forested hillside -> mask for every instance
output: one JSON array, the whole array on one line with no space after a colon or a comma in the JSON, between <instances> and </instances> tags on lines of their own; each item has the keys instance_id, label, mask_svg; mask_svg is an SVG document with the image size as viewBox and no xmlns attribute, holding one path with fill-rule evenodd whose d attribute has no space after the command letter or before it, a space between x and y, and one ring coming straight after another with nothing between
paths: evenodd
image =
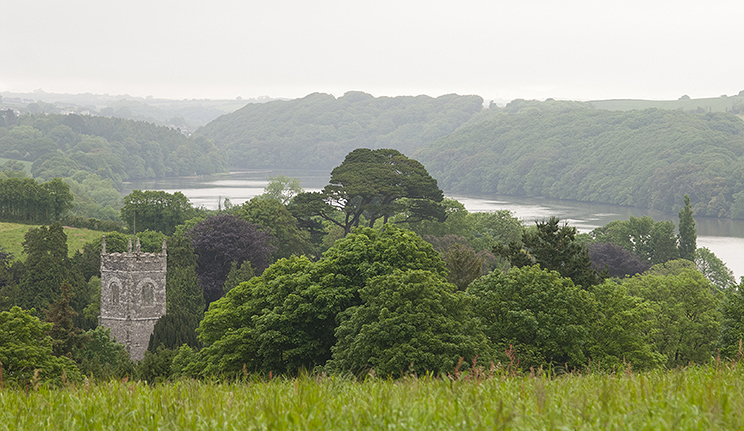
<instances>
[{"instance_id":1,"label":"forested hillside","mask_svg":"<svg viewBox=\"0 0 744 431\"><path fill-rule=\"evenodd\" d=\"M478 96L447 95L434 98L427 96L374 97L363 92L349 92L338 98L328 94L316 93L290 101L275 101L262 104L250 104L231 114L223 115L195 132L213 140L218 147L225 150L231 167L246 168L273 168L330 169L339 164L347 153L356 148L364 147L373 149L392 148L407 154L450 133L482 109L483 99Z\"/></svg>"},{"instance_id":2,"label":"forested hillside","mask_svg":"<svg viewBox=\"0 0 744 431\"><path fill-rule=\"evenodd\" d=\"M444 190L462 193L497 193L511 195L538 196L625 205L671 212L680 209L683 195L690 194L696 215L704 216L744 218L744 122L735 115L724 113L699 114L655 109L627 111L594 110L589 104L551 101L542 102L515 100L502 109L489 109L475 116L455 132L411 154L423 163Z\"/></svg>"},{"instance_id":3,"label":"forested hillside","mask_svg":"<svg viewBox=\"0 0 744 431\"><path fill-rule=\"evenodd\" d=\"M176 130L144 122L114 118L92 116L45 114L29 114L18 116L11 110L0 111L0 157L32 162L31 175L40 182L62 177L75 197L74 215L105 219L118 220L118 210L121 206L121 182L135 178L154 178L172 176L205 175L225 171L224 154L210 141L203 137L188 137ZM17 166L14 170L23 170L23 166Z\"/></svg>"}]
</instances>

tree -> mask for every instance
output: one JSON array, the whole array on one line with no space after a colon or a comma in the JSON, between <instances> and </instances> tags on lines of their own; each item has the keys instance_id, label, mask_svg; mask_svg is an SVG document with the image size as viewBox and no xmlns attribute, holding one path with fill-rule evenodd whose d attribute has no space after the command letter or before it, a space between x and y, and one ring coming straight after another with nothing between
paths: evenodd
<instances>
[{"instance_id":1,"label":"tree","mask_svg":"<svg viewBox=\"0 0 744 431\"><path fill-rule=\"evenodd\" d=\"M678 274L665 276L655 275L639 275L623 282L629 293L649 301L654 308L653 325L649 332L658 352L665 356L667 367L685 366L690 363L705 363L714 356L721 318L719 308L724 295L712 286L710 282L700 273L694 269L682 269Z\"/></svg>"},{"instance_id":2,"label":"tree","mask_svg":"<svg viewBox=\"0 0 744 431\"><path fill-rule=\"evenodd\" d=\"M625 287L612 281L605 281L604 283L591 287L590 291L594 296L597 303L597 318L590 327L590 341L588 345L588 355L591 359L593 364L599 364L603 369L612 370L629 364L636 370L646 370L657 367L665 362L665 356L655 350L652 338L654 314L656 310L649 301L635 296L629 295Z\"/></svg>"},{"instance_id":3,"label":"tree","mask_svg":"<svg viewBox=\"0 0 744 431\"><path fill-rule=\"evenodd\" d=\"M158 348L162 348L174 350L185 344L197 349L201 348L201 344L197 338L196 330L199 325L200 318L188 312L178 311L173 313L168 313L161 317L154 326L153 333L151 334L147 350L152 353L157 353Z\"/></svg>"},{"instance_id":4,"label":"tree","mask_svg":"<svg viewBox=\"0 0 744 431\"><path fill-rule=\"evenodd\" d=\"M680 258L695 261L696 240L697 236L695 226L692 209L689 196L685 194L684 199L684 206L679 213L679 246L678 246Z\"/></svg>"},{"instance_id":5,"label":"tree","mask_svg":"<svg viewBox=\"0 0 744 431\"><path fill-rule=\"evenodd\" d=\"M722 290L736 287L737 284L732 271L711 251L707 247L696 248L694 261L697 270L703 274L713 285Z\"/></svg>"},{"instance_id":6,"label":"tree","mask_svg":"<svg viewBox=\"0 0 744 431\"><path fill-rule=\"evenodd\" d=\"M627 276L632 276L644 272L650 268L650 262L639 260L637 256L621 246L607 242L599 242L588 245L588 249L589 255L592 261L592 266L597 272L607 271L608 276L621 278Z\"/></svg>"},{"instance_id":7,"label":"tree","mask_svg":"<svg viewBox=\"0 0 744 431\"><path fill-rule=\"evenodd\" d=\"M274 199L286 205L291 201L293 197L301 193L304 191L300 185L300 180L297 178L292 178L282 175L278 176L268 178L269 182L264 189L264 193L258 197L261 198Z\"/></svg>"},{"instance_id":8,"label":"tree","mask_svg":"<svg viewBox=\"0 0 744 431\"><path fill-rule=\"evenodd\" d=\"M82 380L80 373L73 360L67 357L57 357L53 355L53 345L52 338L46 333L51 329L52 324L42 322L28 311L16 306L9 311L0 312L0 362L3 368L3 379L14 384L25 385L33 382L36 377L42 382L48 382L59 385L63 383L65 379L72 382Z\"/></svg>"},{"instance_id":9,"label":"tree","mask_svg":"<svg viewBox=\"0 0 744 431\"><path fill-rule=\"evenodd\" d=\"M198 223L187 233L197 257L197 272L207 305L224 295L223 287L231 268L232 262L241 262L249 260L259 274L269 265L269 258L275 249L271 235L261 230L255 225L231 215L216 215Z\"/></svg>"},{"instance_id":10,"label":"tree","mask_svg":"<svg viewBox=\"0 0 744 431\"><path fill-rule=\"evenodd\" d=\"M243 282L248 281L255 276L255 272L250 262L245 260L240 266L237 262L233 261L231 267L230 271L224 285L224 292L226 293L236 287Z\"/></svg>"},{"instance_id":11,"label":"tree","mask_svg":"<svg viewBox=\"0 0 744 431\"><path fill-rule=\"evenodd\" d=\"M52 326L48 333L52 338L53 342L53 352L55 356L67 356L71 357L73 350L83 345L86 340L81 335L82 331L74 325L73 318L79 314L69 305L72 295L70 284L65 281L61 287L61 297L58 301L54 302L46 312L46 321L52 324Z\"/></svg>"},{"instance_id":12,"label":"tree","mask_svg":"<svg viewBox=\"0 0 744 431\"><path fill-rule=\"evenodd\" d=\"M481 276L484 261L483 257L478 255L471 247L460 244L454 244L445 250L442 257L447 264L448 274L447 280L455 285L458 290L464 291L471 282Z\"/></svg>"},{"instance_id":13,"label":"tree","mask_svg":"<svg viewBox=\"0 0 744 431\"><path fill-rule=\"evenodd\" d=\"M596 318L596 305L590 293L574 285L570 278L562 277L558 272L542 269L537 265L511 269L505 273L495 271L474 281L466 291L473 297L474 311L484 326L484 331L497 350L504 351L513 346L523 368L568 364L569 367L580 367L587 362L587 344L590 339L590 329Z\"/></svg>"},{"instance_id":14,"label":"tree","mask_svg":"<svg viewBox=\"0 0 744 431\"><path fill-rule=\"evenodd\" d=\"M363 304L347 309L341 316L341 322L336 331L337 344L332 348L333 359L328 365L331 369L351 371L356 374L373 369L377 375L384 376L400 377L411 371L419 375L429 372L436 374L454 370L460 358L469 363L478 357L488 363L491 356L487 339L474 321L469 309L468 298L461 293L455 293L453 285L447 283L438 275L422 270L397 271L393 273L372 278L359 292Z\"/></svg>"},{"instance_id":15,"label":"tree","mask_svg":"<svg viewBox=\"0 0 744 431\"><path fill-rule=\"evenodd\" d=\"M133 376L134 370L134 364L131 360L125 346L111 337L110 328L99 326L93 329L86 331L83 335L87 341L83 346L73 350L73 358L84 376L91 376L100 380L108 381L114 378L120 379L129 376Z\"/></svg>"},{"instance_id":16,"label":"tree","mask_svg":"<svg viewBox=\"0 0 744 431\"><path fill-rule=\"evenodd\" d=\"M622 247L638 256L640 260L648 262L653 265L676 259L680 256L677 246L677 238L674 232L675 228L674 223L670 221L655 221L647 216L637 218L631 215L628 221L614 221L591 232L591 236L598 242L610 242Z\"/></svg>"},{"instance_id":17,"label":"tree","mask_svg":"<svg viewBox=\"0 0 744 431\"><path fill-rule=\"evenodd\" d=\"M289 211L286 206L276 199L261 199L257 197L248 201L233 211L234 215L241 219L252 223L269 232L276 240L276 250L273 254L274 261L280 258L286 258L292 255L312 254L313 250L309 232L299 229L298 221Z\"/></svg>"},{"instance_id":18,"label":"tree","mask_svg":"<svg viewBox=\"0 0 744 431\"><path fill-rule=\"evenodd\" d=\"M443 192L438 188L437 183L420 163L405 156L396 150L388 149L369 150L362 147L347 154L344 162L332 170L330 182L321 193L306 194L298 203L306 207L305 212L309 215L316 215L343 228L346 235L352 228L358 226L364 217L371 228L379 218L385 223L397 213L406 213L405 221L411 222L432 219L443 221L446 217L443 206L437 204L443 201ZM342 218L333 215L334 209L342 212ZM400 198L408 198L405 206L399 202Z\"/></svg>"},{"instance_id":19,"label":"tree","mask_svg":"<svg viewBox=\"0 0 744 431\"><path fill-rule=\"evenodd\" d=\"M295 373L299 370L323 366L331 357L331 348L336 342L335 331L338 324L337 315L350 307L363 304L359 292L371 278L401 270L427 270L444 279L447 274L444 264L436 251L416 234L387 224L382 231L366 228L359 228L338 242L325 253L323 258L314 263L305 257L294 257L279 260L260 275L230 290L225 296L212 304L199 328L200 338L206 347L201 351L200 363L205 373L236 373L241 371L244 363L249 371Z\"/></svg>"},{"instance_id":20,"label":"tree","mask_svg":"<svg viewBox=\"0 0 744 431\"><path fill-rule=\"evenodd\" d=\"M135 190L128 195L124 197L124 205L121 210L121 219L125 221L132 232L148 230L160 232L171 236L175 231L176 226L182 224L194 215L194 211L187 197L180 192L176 192L172 194L163 191Z\"/></svg>"},{"instance_id":21,"label":"tree","mask_svg":"<svg viewBox=\"0 0 744 431\"><path fill-rule=\"evenodd\" d=\"M586 287L600 283L601 279L592 266L587 247L576 240L577 229L566 224L559 227L559 220L555 217L551 217L548 221L536 222L536 229L525 229L522 238L524 250L514 241L510 242L508 246L498 245L495 249L496 254L508 259L513 266L520 267L538 263L542 268L557 271L561 276L571 278L575 284Z\"/></svg>"},{"instance_id":22,"label":"tree","mask_svg":"<svg viewBox=\"0 0 744 431\"><path fill-rule=\"evenodd\" d=\"M718 343L717 346L725 357L735 358L744 354L744 348L741 343L744 338L744 290L740 284L737 289L730 289L725 291L722 309L722 317Z\"/></svg>"},{"instance_id":23,"label":"tree","mask_svg":"<svg viewBox=\"0 0 744 431\"><path fill-rule=\"evenodd\" d=\"M23 294L20 306L26 309L35 308L39 310L47 308L53 303L59 300L61 293L60 289L64 282L70 282L73 293L77 294L84 284L79 274L75 273L67 256L67 237L60 223L57 222L48 227L31 228L26 234L23 244L24 252L27 256L25 264L26 271L20 281L19 286ZM79 313L88 304L74 301L74 308Z\"/></svg>"}]
</instances>

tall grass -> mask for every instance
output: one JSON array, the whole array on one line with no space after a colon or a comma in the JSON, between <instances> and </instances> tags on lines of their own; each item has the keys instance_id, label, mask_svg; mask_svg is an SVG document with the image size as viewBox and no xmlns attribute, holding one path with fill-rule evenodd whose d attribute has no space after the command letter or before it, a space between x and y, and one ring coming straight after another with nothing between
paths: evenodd
<instances>
[{"instance_id":1,"label":"tall grass","mask_svg":"<svg viewBox=\"0 0 744 431\"><path fill-rule=\"evenodd\" d=\"M371 378L363 382L338 377L306 376L295 379L279 379L225 384L189 381L151 386L141 382L111 382L70 386L58 389L5 389L0 392L0 429L102 430L107 429L272 429L592 429L612 430L703 429L744 429L744 367L734 364L642 373L564 375L556 377L504 376L475 379L406 378L395 381Z\"/></svg>"}]
</instances>

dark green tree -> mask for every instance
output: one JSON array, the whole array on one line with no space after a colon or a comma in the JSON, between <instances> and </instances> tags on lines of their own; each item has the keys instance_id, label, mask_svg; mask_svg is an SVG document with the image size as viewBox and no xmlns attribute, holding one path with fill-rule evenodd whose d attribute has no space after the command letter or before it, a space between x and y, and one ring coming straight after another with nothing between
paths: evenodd
<instances>
[{"instance_id":1,"label":"dark green tree","mask_svg":"<svg viewBox=\"0 0 744 431\"><path fill-rule=\"evenodd\" d=\"M512 266L521 267L536 263L545 269L557 271L561 276L571 278L576 285L587 287L602 282L599 274L592 267L592 263L586 246L576 240L577 229L566 224L559 226L559 219L552 217L548 221L536 222L535 229L525 229L522 238L523 248L513 241L507 246L499 245L493 250L498 254L511 262Z\"/></svg>"},{"instance_id":2,"label":"dark green tree","mask_svg":"<svg viewBox=\"0 0 744 431\"><path fill-rule=\"evenodd\" d=\"M46 322L53 324L48 333L52 338L53 342L53 352L55 356L66 356L71 357L73 350L82 346L86 341L82 334L82 330L74 325L73 318L79 314L69 305L72 295L70 284L65 281L61 287L61 296L59 300L51 304L50 308L46 312Z\"/></svg>"},{"instance_id":3,"label":"dark green tree","mask_svg":"<svg viewBox=\"0 0 744 431\"><path fill-rule=\"evenodd\" d=\"M201 348L201 344L197 338L196 330L199 325L200 318L188 312L178 311L174 313L168 313L160 318L155 325L148 344L148 350L152 353L157 353L158 348L164 348L174 350L185 344L197 349Z\"/></svg>"},{"instance_id":4,"label":"dark green tree","mask_svg":"<svg viewBox=\"0 0 744 431\"><path fill-rule=\"evenodd\" d=\"M82 347L73 350L73 358L83 375L106 381L116 378L134 377L134 364L131 360L125 346L111 337L109 328L99 326L93 329L86 331L83 335L87 341Z\"/></svg>"},{"instance_id":5,"label":"dark green tree","mask_svg":"<svg viewBox=\"0 0 744 431\"><path fill-rule=\"evenodd\" d=\"M346 235L364 219L371 228L379 218L385 223L392 217L400 213L406 214L404 221L411 222L432 219L443 221L446 217L445 208L439 204L443 199L443 193L439 188L436 181L418 161L411 159L394 149L382 149L374 150L359 148L347 154L344 162L332 170L329 184L324 188L322 193L301 194L302 198L296 204L305 206L305 214L318 216L343 228ZM342 216L335 215L333 209L341 212ZM402 198L407 198L404 204L398 201Z\"/></svg>"},{"instance_id":6,"label":"dark green tree","mask_svg":"<svg viewBox=\"0 0 744 431\"><path fill-rule=\"evenodd\" d=\"M689 196L685 194L684 199L684 206L679 213L679 242L678 249L680 258L695 261L696 240L697 238L695 223Z\"/></svg>"},{"instance_id":7,"label":"dark green tree","mask_svg":"<svg viewBox=\"0 0 744 431\"><path fill-rule=\"evenodd\" d=\"M255 276L255 271L249 261L245 261L239 265L236 261L232 261L231 268L224 285L224 292L226 293L236 287L243 282L248 281Z\"/></svg>"},{"instance_id":8,"label":"dark green tree","mask_svg":"<svg viewBox=\"0 0 744 431\"><path fill-rule=\"evenodd\" d=\"M483 257L478 255L471 247L461 244L454 244L446 249L441 256L447 265L448 273L447 280L455 285L458 290L464 291L471 282L481 276L482 268L484 261Z\"/></svg>"},{"instance_id":9,"label":"dark green tree","mask_svg":"<svg viewBox=\"0 0 744 431\"><path fill-rule=\"evenodd\" d=\"M57 222L48 227L43 226L31 229L26 233L23 245L26 256L25 272L19 283L20 289L23 293L20 306L26 309L34 308L38 311L48 308L51 304L59 300L61 295L60 289L64 282L71 283L73 295L77 295L83 287L84 283L80 275L76 273L67 256L67 237L61 224ZM86 305L82 294L73 301L73 307L79 314Z\"/></svg>"},{"instance_id":10,"label":"dark green tree","mask_svg":"<svg viewBox=\"0 0 744 431\"><path fill-rule=\"evenodd\" d=\"M491 358L491 349L483 332L473 319L467 297L461 293L455 293L455 287L442 279L440 275L421 270L396 271L391 274L383 275L371 279L359 292L363 304L347 309L341 316L341 322L336 330L337 344L332 348L333 359L329 364L330 369L350 371L356 374L373 370L377 375L384 376L400 377L412 371L419 375L429 372L436 374L453 371L461 358L468 364L478 357L487 364Z\"/></svg>"}]
</instances>

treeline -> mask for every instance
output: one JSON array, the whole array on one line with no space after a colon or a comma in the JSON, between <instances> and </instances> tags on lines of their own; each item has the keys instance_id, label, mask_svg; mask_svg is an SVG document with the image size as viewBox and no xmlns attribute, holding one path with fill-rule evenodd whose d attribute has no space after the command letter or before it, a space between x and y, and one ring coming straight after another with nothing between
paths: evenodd
<instances>
[{"instance_id":1,"label":"treeline","mask_svg":"<svg viewBox=\"0 0 744 431\"><path fill-rule=\"evenodd\" d=\"M159 251L164 238L168 245L166 315L156 324L145 358L136 365L96 322L100 300L100 242L87 243L81 252L69 258L60 224L30 230L24 243L25 265L0 255L0 310L0 334L7 319L25 323L26 333L42 333L7 351L22 351L32 344L51 365L44 368L50 380L86 375L104 379L130 376L151 382L179 378L232 379L254 373L295 375L306 370L392 377L448 373L500 364L515 372L569 372L575 369L644 370L709 362L719 353L725 357L741 355L740 339L744 336L744 298L730 271L708 249L697 249L693 210L686 196L679 214L679 235L673 222L638 218L614 222L585 235L555 218L525 226L507 211L471 215L459 202L444 199L423 166L393 150L356 149L333 171L329 185L321 193L304 193L285 178L276 178L261 197L209 214L199 214L178 194L135 190L121 211L131 228L136 220L143 251ZM33 377L14 354L6 353L5 372L22 385ZM126 251L128 237L112 232L107 235L107 251Z\"/></svg>"},{"instance_id":2,"label":"treeline","mask_svg":"<svg viewBox=\"0 0 744 431\"><path fill-rule=\"evenodd\" d=\"M682 205L681 197L689 193L696 214L703 216L744 218L744 122L733 114L721 113L700 114L652 109L628 112L596 110L584 103L549 101L543 102L515 100L502 109L489 109L477 115L453 133L414 153L427 167L445 190L463 193L496 193L510 195L537 196L615 204L671 212Z\"/></svg>"},{"instance_id":3,"label":"treeline","mask_svg":"<svg viewBox=\"0 0 744 431\"><path fill-rule=\"evenodd\" d=\"M72 208L73 196L70 192L67 184L57 179L41 184L31 178L10 178L4 179L0 178L0 220L10 222L37 224L49 224L60 219L63 214Z\"/></svg>"},{"instance_id":4,"label":"treeline","mask_svg":"<svg viewBox=\"0 0 744 431\"><path fill-rule=\"evenodd\" d=\"M362 92L349 92L338 98L328 94L314 93L300 99L268 102L263 104L250 104L230 114L223 115L194 133L213 140L217 146L225 151L231 167L252 168L269 168L330 169L342 161L345 154L355 148L364 147L373 149L392 148L407 153L447 135L482 109L483 99L478 96L447 95L436 98L425 96L374 97Z\"/></svg>"},{"instance_id":5,"label":"treeline","mask_svg":"<svg viewBox=\"0 0 744 431\"><path fill-rule=\"evenodd\" d=\"M70 187L75 199L73 215L109 220L118 220L118 211L122 205L120 192L123 181L136 178L158 178L172 176L206 175L225 171L226 167L222 152L204 137L190 138L178 131L148 123L129 120L93 116L42 114L17 116L11 111L3 111L0 121L0 157L33 162L31 173L34 178L42 182L61 177Z\"/></svg>"}]
</instances>

